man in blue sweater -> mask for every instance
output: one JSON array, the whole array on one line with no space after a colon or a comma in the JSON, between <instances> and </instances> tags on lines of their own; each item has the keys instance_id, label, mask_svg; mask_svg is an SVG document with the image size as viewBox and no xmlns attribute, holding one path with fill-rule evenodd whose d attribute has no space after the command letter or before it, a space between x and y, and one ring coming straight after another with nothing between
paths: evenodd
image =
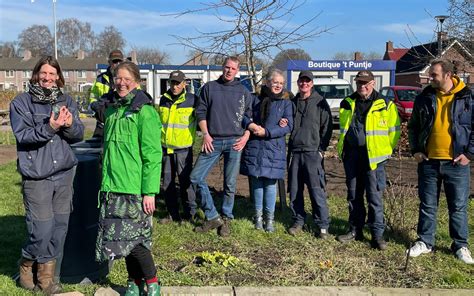
<instances>
[{"instance_id":1,"label":"man in blue sweater","mask_svg":"<svg viewBox=\"0 0 474 296\"><path fill-rule=\"evenodd\" d=\"M249 132L243 128L243 118L251 116L252 95L235 77L239 70L240 63L237 57L226 57L223 66L223 73L217 80L206 83L203 87L200 94L200 103L196 110L197 121L203 136L202 148L190 177L192 183L201 201L201 206L207 218L203 225L195 228L195 232L207 232L214 229L218 229L218 234L224 237L230 235L229 220L233 219L233 211L236 180L240 165L241 152L249 137ZM222 218L216 209L206 181L206 177L216 162L220 159L222 154L224 158L224 196L222 206Z\"/></svg>"}]
</instances>

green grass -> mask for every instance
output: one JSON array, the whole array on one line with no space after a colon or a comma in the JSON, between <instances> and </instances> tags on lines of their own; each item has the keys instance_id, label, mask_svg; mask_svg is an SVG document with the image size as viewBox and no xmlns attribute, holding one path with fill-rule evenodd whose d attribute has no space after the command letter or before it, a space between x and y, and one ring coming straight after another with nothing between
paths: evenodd
<instances>
[{"instance_id":1,"label":"green grass","mask_svg":"<svg viewBox=\"0 0 474 296\"><path fill-rule=\"evenodd\" d=\"M445 198L441 197L436 247L437 252L410 260L405 271L405 249L415 237L414 227L416 223L418 202L414 195L398 196L396 192L387 193L386 201L391 205L386 214L392 220L392 227L386 231L389 247L383 252L372 250L369 245L370 233L365 229L366 241L343 245L332 239L323 241L316 239L310 232L315 229L312 222L302 235L293 238L285 232L291 224L291 217L288 209L276 213L276 233L268 234L254 229L251 221L252 205L247 197L237 197L234 212L236 219L231 223L232 235L228 238L221 238L214 232L203 234L194 233L191 223L159 225L156 220L166 214L161 199L155 214L153 253L161 282L166 286L176 285L297 286L319 285L324 286L358 286L432 288L474 288L474 268L460 262L449 252L450 240L448 232L448 218ZM20 186L20 178L16 172L14 162L0 166L0 241L2 252L0 259L0 295L34 295L17 287L11 277L17 272L16 262L26 235L26 231ZM74 285L64 285L65 291L79 291L90 296L101 286L125 286L127 275L124 260L117 260L105 282L88 286ZM347 228L347 205L344 197L330 196L329 201L331 220L330 232L335 235L344 233ZM237 258L234 265L227 266L217 263L202 263L203 252L216 252ZM470 241L473 242L474 218L473 203L471 199L469 211ZM400 212L407 212L402 221L396 214ZM217 204L221 202L220 198L215 197ZM309 212L309 200L305 201Z\"/></svg>"}]
</instances>

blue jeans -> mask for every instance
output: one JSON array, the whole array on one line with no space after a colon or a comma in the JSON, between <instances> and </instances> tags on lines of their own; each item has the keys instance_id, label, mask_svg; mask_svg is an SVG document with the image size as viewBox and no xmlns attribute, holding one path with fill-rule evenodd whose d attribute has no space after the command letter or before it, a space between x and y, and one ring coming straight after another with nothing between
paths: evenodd
<instances>
[{"instance_id":1,"label":"blue jeans","mask_svg":"<svg viewBox=\"0 0 474 296\"><path fill-rule=\"evenodd\" d=\"M470 183L470 169L469 165L464 166L456 164L449 160L428 160L418 164L418 191L420 199L419 216L417 231L420 240L424 242L429 247L433 247L435 242L436 225L437 223L436 219L441 187L441 183L444 183L444 190L446 195L449 214L449 232L453 242L452 249L455 251L462 247L466 247L468 238L468 230L467 207L469 195Z\"/></svg>"},{"instance_id":2,"label":"blue jeans","mask_svg":"<svg viewBox=\"0 0 474 296\"><path fill-rule=\"evenodd\" d=\"M271 179L264 177L259 177L249 176L250 180L251 191L254 199L255 209L256 213L263 213L263 205L265 202L265 209L264 213L267 218L273 218L275 209L276 199L276 179Z\"/></svg>"},{"instance_id":3,"label":"blue jeans","mask_svg":"<svg viewBox=\"0 0 474 296\"><path fill-rule=\"evenodd\" d=\"M236 187L236 180L240 165L241 151L235 151L232 147L237 138L230 138L226 139L218 139L213 141L214 151L210 153L200 152L190 176L191 182L195 188L196 193L200 198L201 202L201 206L208 220L216 219L219 215L216 209L206 181L206 177L214 165L219 159L222 154L224 158L224 195L222 207L222 214L228 218L233 219L233 213L234 199Z\"/></svg>"}]
</instances>

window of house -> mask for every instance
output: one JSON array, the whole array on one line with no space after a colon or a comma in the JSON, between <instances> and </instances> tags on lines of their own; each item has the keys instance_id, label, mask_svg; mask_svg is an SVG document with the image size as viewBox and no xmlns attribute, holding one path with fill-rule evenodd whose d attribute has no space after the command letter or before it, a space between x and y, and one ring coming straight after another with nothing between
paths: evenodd
<instances>
[{"instance_id":1,"label":"window of house","mask_svg":"<svg viewBox=\"0 0 474 296\"><path fill-rule=\"evenodd\" d=\"M83 71L77 71L77 77L80 78L86 78L86 71L82 70Z\"/></svg>"},{"instance_id":2,"label":"window of house","mask_svg":"<svg viewBox=\"0 0 474 296\"><path fill-rule=\"evenodd\" d=\"M23 71L23 78L31 78L32 74L32 71Z\"/></svg>"},{"instance_id":3,"label":"window of house","mask_svg":"<svg viewBox=\"0 0 474 296\"><path fill-rule=\"evenodd\" d=\"M69 71L64 71L63 74L64 78L69 78Z\"/></svg>"},{"instance_id":4,"label":"window of house","mask_svg":"<svg viewBox=\"0 0 474 296\"><path fill-rule=\"evenodd\" d=\"M27 91L28 82L26 81L25 80L22 84L22 87L23 91Z\"/></svg>"},{"instance_id":5,"label":"window of house","mask_svg":"<svg viewBox=\"0 0 474 296\"><path fill-rule=\"evenodd\" d=\"M7 78L11 78L14 77L15 73L15 71L13 70L6 70L5 73L6 71L5 75Z\"/></svg>"}]
</instances>

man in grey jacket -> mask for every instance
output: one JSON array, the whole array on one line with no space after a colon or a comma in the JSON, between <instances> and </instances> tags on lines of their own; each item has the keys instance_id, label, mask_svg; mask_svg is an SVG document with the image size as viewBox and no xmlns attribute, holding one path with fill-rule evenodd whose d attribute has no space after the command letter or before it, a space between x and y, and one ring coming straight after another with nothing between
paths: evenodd
<instances>
[{"instance_id":1,"label":"man in grey jacket","mask_svg":"<svg viewBox=\"0 0 474 296\"><path fill-rule=\"evenodd\" d=\"M308 187L312 208L313 220L319 229L314 235L324 240L328 237L329 215L325 185L325 174L323 164L323 156L332 135L332 120L330 108L326 100L321 97L313 88L313 75L311 71L301 71L297 82L299 91L293 100L295 105L294 126L288 145L290 158L288 177L290 196L290 207L294 224L287 230L292 236L301 232L305 223L306 215L304 208L304 184Z\"/></svg>"}]
</instances>

